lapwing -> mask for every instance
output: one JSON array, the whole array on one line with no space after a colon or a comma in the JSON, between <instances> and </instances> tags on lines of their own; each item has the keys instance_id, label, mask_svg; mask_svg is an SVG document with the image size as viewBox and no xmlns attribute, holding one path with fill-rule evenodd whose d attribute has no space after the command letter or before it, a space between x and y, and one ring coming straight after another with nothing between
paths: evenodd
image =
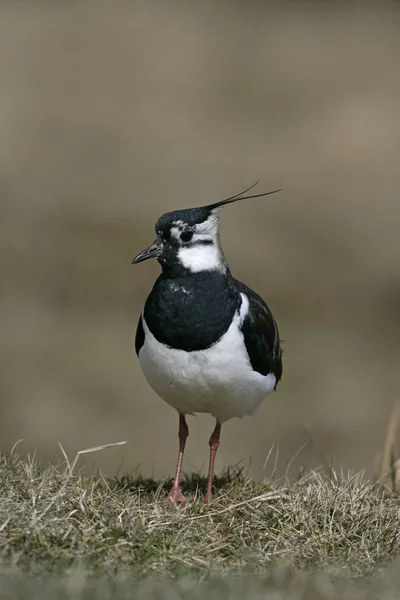
<instances>
[{"instance_id":1,"label":"lapwing","mask_svg":"<svg viewBox=\"0 0 400 600\"><path fill-rule=\"evenodd\" d=\"M179 413L179 453L173 486L167 498L167 503L185 502L185 498L181 490L180 477L185 444L189 433L186 416L198 413L210 413L217 421L209 441L210 452L207 488L204 501L211 502L215 456L219 446L221 425L232 418L251 415L269 393L275 390L282 375L281 347L277 324L268 306L258 294L232 276L221 246L219 234L219 208L227 204L269 195L281 190L246 196L254 185L240 193L210 205L169 212L161 216L155 225L156 237L154 243L137 255L131 263L136 264L155 257L161 265L161 272L146 301L136 330L135 347L145 378L154 391Z\"/></svg>"}]
</instances>

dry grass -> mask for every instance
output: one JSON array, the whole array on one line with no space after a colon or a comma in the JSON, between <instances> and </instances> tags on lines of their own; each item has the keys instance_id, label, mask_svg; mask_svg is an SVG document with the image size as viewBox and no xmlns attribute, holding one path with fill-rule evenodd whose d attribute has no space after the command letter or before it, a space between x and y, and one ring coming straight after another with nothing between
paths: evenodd
<instances>
[{"instance_id":1,"label":"dry grass","mask_svg":"<svg viewBox=\"0 0 400 600\"><path fill-rule=\"evenodd\" d=\"M336 589L344 597L354 589L354 579L360 580L356 588L360 592L367 585L365 579L396 558L400 552L399 503L397 497L382 494L382 489L364 480L362 475L345 475L332 472L329 477L312 471L292 484L256 483L243 477L239 471L227 473L216 481L216 499L210 507L202 504L203 477L195 475L186 478L183 487L188 499L187 504L176 508L166 507L163 500L170 481L125 477L121 479L107 480L100 476L89 477L73 471L73 465L63 463L43 469L34 461L25 462L14 456L2 458L0 468L0 549L3 568L3 590L31 597L34 589L41 598L48 589L50 597L129 597L134 585L138 598L159 598L162 589L162 598L200 598L198 580L211 587L208 592L231 598L261 597L262 590L275 591L279 599L285 591L295 598L310 597L311 589L330 598ZM251 595L246 596L242 587L251 577ZM29 581L28 576L36 581L34 586ZM23 572L25 578L15 577Z\"/></svg>"},{"instance_id":2,"label":"dry grass","mask_svg":"<svg viewBox=\"0 0 400 600\"><path fill-rule=\"evenodd\" d=\"M391 493L398 494L400 490L400 462L397 443L400 421L400 398L397 398L394 403L389 417L385 440L382 455L380 474L380 480L390 494Z\"/></svg>"}]
</instances>

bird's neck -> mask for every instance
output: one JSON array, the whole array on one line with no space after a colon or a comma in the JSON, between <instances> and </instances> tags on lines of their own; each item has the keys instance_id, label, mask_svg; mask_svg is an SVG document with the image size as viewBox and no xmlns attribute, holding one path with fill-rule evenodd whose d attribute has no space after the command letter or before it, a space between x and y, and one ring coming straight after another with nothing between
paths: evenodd
<instances>
[{"instance_id":1,"label":"bird's neck","mask_svg":"<svg viewBox=\"0 0 400 600\"><path fill-rule=\"evenodd\" d=\"M212 276L216 275L222 278L231 278L231 273L227 264L225 270L215 269L208 269L193 271L187 268L180 264L171 265L165 264L161 264L162 270L162 279L177 279L186 278L195 279L199 277L203 277Z\"/></svg>"}]
</instances>

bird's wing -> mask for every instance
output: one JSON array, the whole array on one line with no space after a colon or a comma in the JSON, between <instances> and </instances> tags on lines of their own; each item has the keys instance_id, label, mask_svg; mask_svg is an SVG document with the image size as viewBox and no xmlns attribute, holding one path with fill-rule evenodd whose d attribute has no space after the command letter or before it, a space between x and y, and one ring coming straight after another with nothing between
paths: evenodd
<instances>
[{"instance_id":1,"label":"bird's wing","mask_svg":"<svg viewBox=\"0 0 400 600\"><path fill-rule=\"evenodd\" d=\"M282 352L277 324L270 310L267 305L259 295L238 280L234 280L235 286L239 292L246 295L249 301L249 310L243 322L241 329L244 336L244 340L251 364L254 370L263 375L273 373L276 378L276 383L278 383L282 375Z\"/></svg>"},{"instance_id":2,"label":"bird's wing","mask_svg":"<svg viewBox=\"0 0 400 600\"><path fill-rule=\"evenodd\" d=\"M143 327L142 319L142 315L140 315L135 337L135 346L136 354L139 355L140 350L144 344L145 339L145 335Z\"/></svg>"}]
</instances>

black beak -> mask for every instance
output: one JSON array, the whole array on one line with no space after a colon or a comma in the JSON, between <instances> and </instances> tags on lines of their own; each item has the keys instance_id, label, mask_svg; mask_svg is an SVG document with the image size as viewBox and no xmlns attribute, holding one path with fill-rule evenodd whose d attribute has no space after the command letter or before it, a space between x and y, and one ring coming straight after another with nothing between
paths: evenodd
<instances>
[{"instance_id":1,"label":"black beak","mask_svg":"<svg viewBox=\"0 0 400 600\"><path fill-rule=\"evenodd\" d=\"M156 244L158 243L154 243L148 247L137 255L132 261L132 264L136 264L151 258L157 258L161 253L161 248Z\"/></svg>"}]
</instances>

